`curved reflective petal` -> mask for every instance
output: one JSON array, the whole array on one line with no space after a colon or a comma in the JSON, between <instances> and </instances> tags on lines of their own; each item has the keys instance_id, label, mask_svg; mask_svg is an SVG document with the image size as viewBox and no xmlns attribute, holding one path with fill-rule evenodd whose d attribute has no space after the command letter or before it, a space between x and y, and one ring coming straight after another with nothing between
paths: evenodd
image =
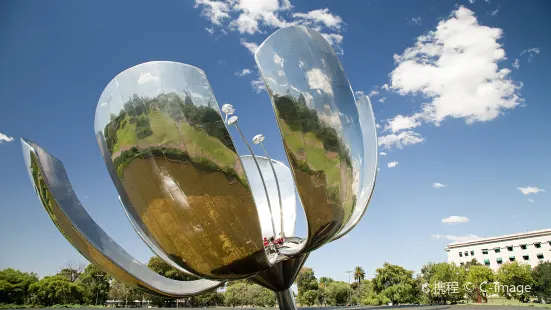
<instances>
[{"instance_id":1,"label":"curved reflective petal","mask_svg":"<svg viewBox=\"0 0 551 310\"><path fill-rule=\"evenodd\" d=\"M308 238L296 250L295 254L312 250L331 240L346 224L354 212L360 192L359 180L363 179L361 164L364 157L364 150L358 112L350 85L345 75L338 58L329 44L318 31L303 27L289 27L277 31L264 41L255 54L255 58L271 98L285 148L308 223Z\"/></svg>"},{"instance_id":2,"label":"curved reflective petal","mask_svg":"<svg viewBox=\"0 0 551 310\"><path fill-rule=\"evenodd\" d=\"M256 202L262 230L262 236L267 238L280 236L281 228L281 211L275 178L267 157L260 156L255 156L259 165L265 181L272 209L272 214L271 216L266 199L264 188L261 182L258 170L251 155L243 155L241 159L250 182L252 191ZM276 172L280 188L283 208L283 230L286 236L294 236L295 232L296 216L296 201L295 188L290 169L280 162L272 159L272 163ZM276 232L276 236L273 236L271 223L272 217L275 224Z\"/></svg>"},{"instance_id":3,"label":"curved reflective petal","mask_svg":"<svg viewBox=\"0 0 551 310\"><path fill-rule=\"evenodd\" d=\"M39 199L54 223L71 244L85 257L103 270L127 285L140 289L148 293L168 297L184 297L198 294L219 287L223 282L206 280L178 281L166 278L152 271L138 261L127 252L105 233L89 215L83 207L74 192L62 163L57 159L32 142L22 139L22 149L29 175Z\"/></svg>"},{"instance_id":4,"label":"curved reflective petal","mask_svg":"<svg viewBox=\"0 0 551 310\"><path fill-rule=\"evenodd\" d=\"M103 157L126 210L133 222L143 233L142 238L149 240L146 244L155 246L160 256L169 257L173 263L194 274L210 279L235 279L248 277L270 266L263 246L260 224L253 196L243 167L204 72L196 67L174 62L159 61L140 64L121 73L108 84L101 96L96 111L95 130Z\"/></svg>"},{"instance_id":5,"label":"curved reflective petal","mask_svg":"<svg viewBox=\"0 0 551 310\"><path fill-rule=\"evenodd\" d=\"M120 196L119 197L119 201L122 207L125 214L126 215L135 231L144 242L151 250L154 253L175 269L188 274L193 275L192 273L186 270L174 262L171 258L167 256L165 252L159 249L158 245L153 242L152 239L149 239L138 223L135 222L134 217L129 214L127 209L124 204Z\"/></svg>"},{"instance_id":6,"label":"curved reflective petal","mask_svg":"<svg viewBox=\"0 0 551 310\"><path fill-rule=\"evenodd\" d=\"M375 182L377 173L378 157L378 150L377 135L375 121L371 103L368 97L364 95L357 102L358 111L364 150L363 152L364 156L361 161L362 177L359 181L359 186L360 190L356 205L352 214L349 220L337 235L332 239L335 240L345 235L356 226L366 211L374 190Z\"/></svg>"}]
</instances>

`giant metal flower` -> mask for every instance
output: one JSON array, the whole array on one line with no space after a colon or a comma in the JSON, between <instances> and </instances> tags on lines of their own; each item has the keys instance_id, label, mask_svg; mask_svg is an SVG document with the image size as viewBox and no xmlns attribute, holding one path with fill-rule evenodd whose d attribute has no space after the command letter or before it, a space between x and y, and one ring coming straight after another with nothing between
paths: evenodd
<instances>
[{"instance_id":1,"label":"giant metal flower","mask_svg":"<svg viewBox=\"0 0 551 310\"><path fill-rule=\"evenodd\" d=\"M22 142L27 166L37 193L53 221L70 242L89 260L124 283L156 295L171 297L188 296L216 288L228 280L248 278L276 292L281 309L291 309L295 306L289 289L309 252L350 232L364 214L374 188L377 162L377 146L374 119L369 98L363 97L356 102L352 90L336 55L327 41L316 31L303 27L290 27L276 31L257 50L255 57L271 98L290 169L280 162L263 157L252 154L239 155L228 129L231 124L243 135L233 115L226 124L203 70L177 62L158 61L140 64L121 73L110 82L102 93L96 110L95 129L101 152L126 214L138 234L155 253L176 268L205 279L182 282L168 279L154 273L135 259L110 238L91 218L77 199L61 162L27 139ZM307 235L298 237L295 231L297 200L303 208L307 222ZM235 111L231 104L223 108L226 117ZM262 146L263 135L253 139Z\"/></svg>"}]
</instances>

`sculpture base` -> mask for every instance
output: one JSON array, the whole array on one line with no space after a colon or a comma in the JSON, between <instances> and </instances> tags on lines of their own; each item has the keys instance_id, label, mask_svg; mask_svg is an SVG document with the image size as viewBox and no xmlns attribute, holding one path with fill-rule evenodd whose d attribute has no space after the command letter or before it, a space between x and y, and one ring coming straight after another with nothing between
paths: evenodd
<instances>
[{"instance_id":1,"label":"sculpture base","mask_svg":"<svg viewBox=\"0 0 551 310\"><path fill-rule=\"evenodd\" d=\"M294 301L293 291L289 288L288 289L281 291L276 291L275 294L278 302L279 308L281 310L295 310L297 309Z\"/></svg>"}]
</instances>

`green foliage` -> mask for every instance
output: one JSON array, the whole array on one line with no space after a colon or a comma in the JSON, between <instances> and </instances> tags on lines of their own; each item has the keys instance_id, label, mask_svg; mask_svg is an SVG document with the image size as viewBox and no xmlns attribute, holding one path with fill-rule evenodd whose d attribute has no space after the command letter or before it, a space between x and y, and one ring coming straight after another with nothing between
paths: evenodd
<instances>
[{"instance_id":1,"label":"green foliage","mask_svg":"<svg viewBox=\"0 0 551 310\"><path fill-rule=\"evenodd\" d=\"M362 267L358 266L356 266L354 270L354 280L358 283L360 283L363 279L364 281L365 276L365 272Z\"/></svg>"},{"instance_id":2,"label":"green foliage","mask_svg":"<svg viewBox=\"0 0 551 310\"><path fill-rule=\"evenodd\" d=\"M495 274L492 269L484 265L478 264L469 267L466 277L466 282L472 283L473 290L465 292L468 298L472 301L478 301L479 293L483 302L487 302L487 295L492 294L493 292L493 286L489 285L485 287L487 294L479 291L480 283L493 283L495 280Z\"/></svg>"},{"instance_id":3,"label":"green foliage","mask_svg":"<svg viewBox=\"0 0 551 310\"><path fill-rule=\"evenodd\" d=\"M83 302L84 291L83 287L71 282L66 278L58 275L53 276L48 276L30 285L29 292L31 295L31 303L46 306L52 306L56 304L79 304Z\"/></svg>"},{"instance_id":4,"label":"green foliage","mask_svg":"<svg viewBox=\"0 0 551 310\"><path fill-rule=\"evenodd\" d=\"M312 268L303 267L299 272L295 280L295 284L297 284L298 292L298 296L297 301L301 304L305 304L309 302L309 300L302 300L307 291L314 290L318 290L318 282L315 276ZM310 298L313 295L309 294Z\"/></svg>"},{"instance_id":5,"label":"green foliage","mask_svg":"<svg viewBox=\"0 0 551 310\"><path fill-rule=\"evenodd\" d=\"M326 304L332 306L338 306L347 305L351 302L352 289L349 284L341 281L334 281L329 283L325 289L324 295Z\"/></svg>"},{"instance_id":6,"label":"green foliage","mask_svg":"<svg viewBox=\"0 0 551 310\"><path fill-rule=\"evenodd\" d=\"M318 304L320 301L320 290L309 290L305 292L300 296L300 304L303 306L312 306Z\"/></svg>"},{"instance_id":7,"label":"green foliage","mask_svg":"<svg viewBox=\"0 0 551 310\"><path fill-rule=\"evenodd\" d=\"M430 264L425 266L423 270L425 273L423 276L424 283L428 284L427 288L428 292L426 292L431 303L444 304L448 302L455 303L463 298L465 293L464 286L466 275L466 270L452 263L439 263L437 264Z\"/></svg>"},{"instance_id":8,"label":"green foliage","mask_svg":"<svg viewBox=\"0 0 551 310\"><path fill-rule=\"evenodd\" d=\"M532 276L535 282L534 288L533 292L535 296L537 296L539 300L543 300L547 303L551 303L551 262L542 262L532 270Z\"/></svg>"},{"instance_id":9,"label":"green foliage","mask_svg":"<svg viewBox=\"0 0 551 310\"><path fill-rule=\"evenodd\" d=\"M227 287L224 293L224 302L226 306L234 307L237 306L257 306L259 307L274 306L276 302L275 294L271 291L258 285L244 281L239 281L241 282L233 283Z\"/></svg>"},{"instance_id":10,"label":"green foliage","mask_svg":"<svg viewBox=\"0 0 551 310\"><path fill-rule=\"evenodd\" d=\"M38 281L38 276L34 273L28 273L17 270L9 268L0 271L0 303L12 304L21 304L27 301L29 296L28 293L30 285Z\"/></svg>"},{"instance_id":11,"label":"green foliage","mask_svg":"<svg viewBox=\"0 0 551 310\"><path fill-rule=\"evenodd\" d=\"M418 297L417 288L417 284L413 277L413 271L409 271L400 266L385 263L382 268L377 268L375 277L372 281L374 293L381 295L377 297L380 301L390 300L395 305L403 303L415 303Z\"/></svg>"},{"instance_id":12,"label":"green foliage","mask_svg":"<svg viewBox=\"0 0 551 310\"><path fill-rule=\"evenodd\" d=\"M93 264L89 264L78 278L76 282L82 288L83 294L83 299L86 304L90 304L98 305L105 304L105 302L108 298L111 277L102 270Z\"/></svg>"},{"instance_id":13,"label":"green foliage","mask_svg":"<svg viewBox=\"0 0 551 310\"><path fill-rule=\"evenodd\" d=\"M497 273L497 280L500 286L497 293L501 296L503 296L509 299L513 298L523 302L529 300L530 295L529 291L521 293L515 288L519 286L532 286L536 283L532 277L529 264L521 264L515 261L501 265ZM514 292L513 291L512 287L515 287Z\"/></svg>"}]
</instances>

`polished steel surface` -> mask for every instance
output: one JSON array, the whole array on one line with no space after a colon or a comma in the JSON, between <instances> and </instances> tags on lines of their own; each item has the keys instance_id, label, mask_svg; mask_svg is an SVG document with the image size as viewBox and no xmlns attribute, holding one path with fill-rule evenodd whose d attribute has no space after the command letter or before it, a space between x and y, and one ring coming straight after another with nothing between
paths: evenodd
<instances>
[{"instance_id":1,"label":"polished steel surface","mask_svg":"<svg viewBox=\"0 0 551 310\"><path fill-rule=\"evenodd\" d=\"M377 140L374 116L369 98L363 97L356 101L337 55L319 32L302 26L277 30L263 42L254 55L271 99L290 167L270 158L262 143L264 136L258 135L253 138L254 144L260 144L266 157L253 155L251 146L239 128L234 106L226 104L222 107L223 117L204 72L196 67L175 62L159 61L137 65L119 74L106 87L97 104L94 128L105 164L119 195L120 202L134 229L154 253L178 270L212 280L174 281L158 275L136 260L109 237L93 220L78 201L61 162L30 141L22 140L24 157L30 176L41 202L60 231L87 259L126 284L164 297L183 297L214 289L223 283L215 280L249 279L276 292L280 309L297 309L290 287L311 251L344 235L354 228L365 213L373 192L377 171ZM226 126L234 125L252 154L240 157ZM295 236L297 203L304 208L307 224L307 238Z\"/></svg>"},{"instance_id":2,"label":"polished steel surface","mask_svg":"<svg viewBox=\"0 0 551 310\"><path fill-rule=\"evenodd\" d=\"M369 97L364 95L356 103L358 110L364 150L361 161L362 177L359 181L359 185L360 191L356 206L350 219L333 240L335 240L345 235L357 225L367 209L368 205L373 193L376 179L378 162L378 148L376 126L372 107Z\"/></svg>"},{"instance_id":3,"label":"polished steel surface","mask_svg":"<svg viewBox=\"0 0 551 310\"><path fill-rule=\"evenodd\" d=\"M293 173L294 179L308 222L308 238L288 254L296 254L313 250L332 240L348 223L358 206L360 195L364 189L360 186L368 186L368 182L362 183L365 174L361 162L365 159L361 125L352 90L337 56L329 44L318 31L299 26L280 29L263 42L255 54L255 58L271 98L286 152Z\"/></svg>"},{"instance_id":4,"label":"polished steel surface","mask_svg":"<svg viewBox=\"0 0 551 310\"><path fill-rule=\"evenodd\" d=\"M294 299L293 293L291 289L287 289L282 291L277 291L275 292L276 298L278 302L279 308L281 310L293 310L297 309Z\"/></svg>"},{"instance_id":5,"label":"polished steel surface","mask_svg":"<svg viewBox=\"0 0 551 310\"><path fill-rule=\"evenodd\" d=\"M56 226L66 238L83 256L106 272L125 284L142 290L148 293L168 297L183 297L198 294L219 287L223 282L206 280L178 281L166 278L152 271L134 258L106 234L89 215L83 207L75 194L62 163L57 159L32 142L22 139L23 154L31 181L42 204Z\"/></svg>"},{"instance_id":6,"label":"polished steel surface","mask_svg":"<svg viewBox=\"0 0 551 310\"><path fill-rule=\"evenodd\" d=\"M159 61L141 64L122 72L107 85L101 96L96 110L95 129L102 152L112 178L130 217L143 232L142 238L147 239L176 264L194 274L211 279L231 279L246 278L270 266L262 241L260 222L250 186L205 74L198 68L180 63Z\"/></svg>"},{"instance_id":7,"label":"polished steel surface","mask_svg":"<svg viewBox=\"0 0 551 310\"><path fill-rule=\"evenodd\" d=\"M283 230L286 236L295 236L296 212L296 199L295 188L290 169L280 162L272 159L271 161L278 178L283 207L281 212L279 205L279 200L276 181L267 157L259 156L255 156L266 184L272 207L271 216L264 194L264 189L260 181L260 175L251 155L243 155L241 159L250 182L252 191L256 201L262 230L262 236L268 238L273 237L271 222L273 217L273 223L281 223L280 214L284 214L284 226ZM279 236L281 231L281 225L276 225L276 236Z\"/></svg>"}]
</instances>

